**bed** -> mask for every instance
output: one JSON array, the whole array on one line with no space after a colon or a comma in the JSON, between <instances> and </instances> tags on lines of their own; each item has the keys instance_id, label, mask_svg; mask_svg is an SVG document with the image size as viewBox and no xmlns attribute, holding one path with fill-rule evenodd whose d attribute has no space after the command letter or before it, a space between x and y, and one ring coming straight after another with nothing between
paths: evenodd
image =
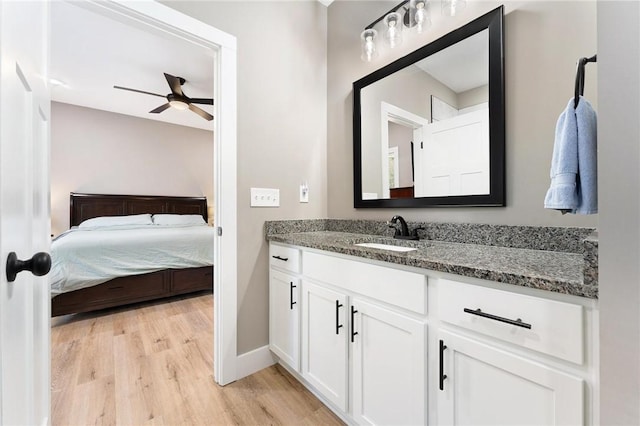
<instances>
[{"instance_id":1,"label":"bed","mask_svg":"<svg viewBox=\"0 0 640 426\"><path fill-rule=\"evenodd\" d=\"M74 228L89 219L104 217L134 215L200 215L207 222L207 201L203 197L143 196L70 193L70 224L72 230L57 237L52 244L52 255L54 262L51 273L52 297L51 314L55 316L91 311L204 290L213 290L213 228L206 226L193 227L186 226L178 231L172 225L160 230L148 230L144 227L110 232L102 229L91 229L87 232ZM89 269L85 266L74 265L84 261L84 256L96 250L91 245L97 246L99 255L109 248L113 251L121 243L121 251L127 254L133 265L144 273L128 270L121 276L94 285L95 277L75 279L71 284L59 282L61 266L70 261L77 270ZM158 269L159 265L151 265L152 258L166 258L165 253L157 250L170 242L183 253L183 257L192 262L186 267L171 267ZM75 238L80 240L80 250L75 254L63 254L63 247ZM211 243L206 247L210 252L189 251L194 243L205 238ZM146 247L141 243L146 238L138 238L139 234L154 235ZM93 237L99 243L90 243ZM131 242L124 244L127 239Z\"/></svg>"}]
</instances>

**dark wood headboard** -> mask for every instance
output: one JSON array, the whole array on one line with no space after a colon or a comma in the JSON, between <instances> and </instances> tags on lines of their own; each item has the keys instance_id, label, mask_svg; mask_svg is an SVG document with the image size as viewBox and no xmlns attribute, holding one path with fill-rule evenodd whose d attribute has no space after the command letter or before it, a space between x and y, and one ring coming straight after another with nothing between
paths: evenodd
<instances>
[{"instance_id":1,"label":"dark wood headboard","mask_svg":"<svg viewBox=\"0 0 640 426\"><path fill-rule=\"evenodd\" d=\"M208 218L206 197L147 196L131 195L115 195L70 193L70 226L77 226L83 221L94 217L128 215L149 213L154 214L166 213L171 214L201 214L206 222Z\"/></svg>"}]
</instances>

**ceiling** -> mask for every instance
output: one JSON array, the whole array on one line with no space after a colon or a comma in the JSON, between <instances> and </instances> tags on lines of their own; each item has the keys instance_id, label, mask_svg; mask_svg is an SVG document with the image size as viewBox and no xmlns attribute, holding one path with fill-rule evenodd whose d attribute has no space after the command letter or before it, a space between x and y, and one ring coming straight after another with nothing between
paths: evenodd
<instances>
[{"instance_id":1,"label":"ceiling","mask_svg":"<svg viewBox=\"0 0 640 426\"><path fill-rule=\"evenodd\" d=\"M488 30L484 30L432 55L420 61L416 65L445 85L457 93L483 86L488 85L489 55L489 49Z\"/></svg>"},{"instance_id":2,"label":"ceiling","mask_svg":"<svg viewBox=\"0 0 640 426\"><path fill-rule=\"evenodd\" d=\"M182 39L164 34L148 32L66 2L51 2L51 55L50 78L61 81L65 85L52 85L51 95L52 100L96 109L213 131L216 105L196 105L214 116L214 121L207 121L189 110L181 111L170 108L159 114L149 114L150 111L167 102L160 97L113 89L114 85L137 89L163 95L169 94L170 90L163 73L183 77L186 81L182 88L184 93L191 98L213 98L215 103L213 73L215 52Z\"/></svg>"}]
</instances>

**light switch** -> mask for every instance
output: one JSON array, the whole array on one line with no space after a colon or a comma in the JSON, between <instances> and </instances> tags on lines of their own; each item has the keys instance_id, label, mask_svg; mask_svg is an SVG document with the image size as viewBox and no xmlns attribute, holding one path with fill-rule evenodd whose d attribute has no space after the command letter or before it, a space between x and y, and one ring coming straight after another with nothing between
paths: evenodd
<instances>
[{"instance_id":1,"label":"light switch","mask_svg":"<svg viewBox=\"0 0 640 426\"><path fill-rule=\"evenodd\" d=\"M251 188L251 201L250 203L251 207L279 207L279 189L265 188Z\"/></svg>"}]
</instances>

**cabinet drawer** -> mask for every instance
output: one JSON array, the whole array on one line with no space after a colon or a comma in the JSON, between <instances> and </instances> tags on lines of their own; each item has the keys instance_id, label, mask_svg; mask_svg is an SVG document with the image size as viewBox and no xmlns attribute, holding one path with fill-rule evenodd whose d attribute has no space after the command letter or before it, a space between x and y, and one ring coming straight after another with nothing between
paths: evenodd
<instances>
[{"instance_id":1,"label":"cabinet drawer","mask_svg":"<svg viewBox=\"0 0 640 426\"><path fill-rule=\"evenodd\" d=\"M304 275L315 280L337 286L353 292L422 314L426 314L426 276L419 274L351 260L309 252L303 252Z\"/></svg>"},{"instance_id":2,"label":"cabinet drawer","mask_svg":"<svg viewBox=\"0 0 640 426\"><path fill-rule=\"evenodd\" d=\"M270 266L272 266L296 273L300 273L300 250L296 248L274 244L270 244Z\"/></svg>"},{"instance_id":3,"label":"cabinet drawer","mask_svg":"<svg viewBox=\"0 0 640 426\"><path fill-rule=\"evenodd\" d=\"M172 271L172 294L177 294L195 291L198 290L213 289L213 266L209 267L193 268Z\"/></svg>"},{"instance_id":4,"label":"cabinet drawer","mask_svg":"<svg viewBox=\"0 0 640 426\"><path fill-rule=\"evenodd\" d=\"M537 351L579 364L583 363L584 341L583 306L472 285L441 279L438 285L438 305L441 320L449 323Z\"/></svg>"}]
</instances>

